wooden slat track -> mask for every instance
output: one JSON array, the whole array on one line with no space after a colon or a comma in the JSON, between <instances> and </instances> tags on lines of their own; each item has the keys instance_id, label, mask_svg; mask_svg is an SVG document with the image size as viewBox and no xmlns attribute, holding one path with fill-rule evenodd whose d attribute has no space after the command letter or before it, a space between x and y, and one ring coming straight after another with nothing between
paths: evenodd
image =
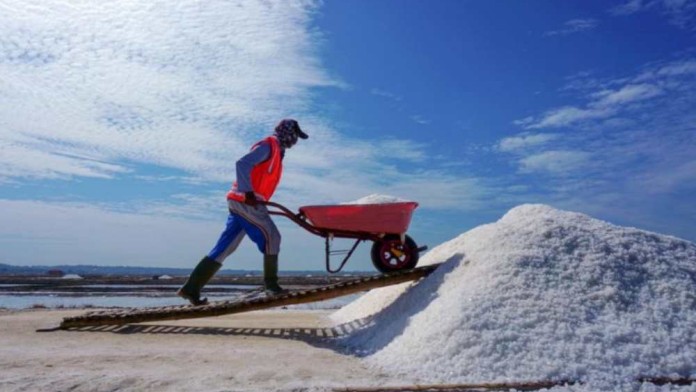
<instances>
[{"instance_id":1,"label":"wooden slat track","mask_svg":"<svg viewBox=\"0 0 696 392\"><path fill-rule=\"evenodd\" d=\"M440 264L435 264L404 271L366 277L307 290L293 291L287 294L276 296L258 298L245 301L217 301L204 306L175 306L90 312L84 315L64 318L60 325L60 329L65 329L88 326L115 325L159 321L211 317L265 309L276 307L321 301L348 295L376 288L417 280L432 273Z\"/></svg>"}]
</instances>

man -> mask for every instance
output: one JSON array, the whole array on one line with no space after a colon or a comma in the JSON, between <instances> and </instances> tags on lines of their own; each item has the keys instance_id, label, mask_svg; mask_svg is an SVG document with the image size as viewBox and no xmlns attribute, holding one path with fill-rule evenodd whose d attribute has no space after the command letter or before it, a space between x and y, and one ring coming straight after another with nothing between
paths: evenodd
<instances>
[{"instance_id":1,"label":"man","mask_svg":"<svg viewBox=\"0 0 696 392\"><path fill-rule=\"evenodd\" d=\"M213 249L196 266L185 284L176 293L194 305L204 305L208 303L207 298L201 299L200 294L202 288L220 268L227 257L234 252L246 234L254 241L258 248L264 255L264 284L266 292L270 294L279 294L285 292L278 284L278 258L281 236L266 207L261 201L269 201L279 183L282 173L282 161L286 150L297 144L298 138L307 139L308 135L302 131L297 121L292 119L282 119L276 127L273 134L252 146L251 151L236 162L236 181L227 195L228 207L230 212L225 229Z\"/></svg>"}]
</instances>

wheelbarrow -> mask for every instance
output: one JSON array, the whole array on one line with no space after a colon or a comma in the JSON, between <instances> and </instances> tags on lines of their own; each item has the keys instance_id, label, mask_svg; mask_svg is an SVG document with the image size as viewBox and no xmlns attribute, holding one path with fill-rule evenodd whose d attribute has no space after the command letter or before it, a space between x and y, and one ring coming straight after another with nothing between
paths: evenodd
<instances>
[{"instance_id":1,"label":"wheelbarrow","mask_svg":"<svg viewBox=\"0 0 696 392\"><path fill-rule=\"evenodd\" d=\"M270 214L284 216L311 233L325 238L326 270L330 273L340 272L358 246L363 241L372 241L371 257L374 267L382 273L386 273L411 269L415 267L419 258L419 253L427 249L427 246L418 247L416 243L410 236L406 235L413 211L417 208L418 202L402 202L375 204L316 205L300 207L299 212L295 213L282 205L274 202L265 202ZM353 246L345 250L331 250L331 244L334 238L355 239ZM345 255L337 269L331 267L331 256Z\"/></svg>"}]
</instances>

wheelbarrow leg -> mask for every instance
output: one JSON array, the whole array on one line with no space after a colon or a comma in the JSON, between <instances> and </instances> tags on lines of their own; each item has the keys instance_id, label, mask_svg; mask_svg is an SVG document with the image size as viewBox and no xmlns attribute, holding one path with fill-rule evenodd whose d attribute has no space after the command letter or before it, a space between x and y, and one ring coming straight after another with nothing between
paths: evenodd
<instances>
[{"instance_id":1,"label":"wheelbarrow leg","mask_svg":"<svg viewBox=\"0 0 696 392\"><path fill-rule=\"evenodd\" d=\"M332 273L337 273L341 271L359 244L364 239L357 239L353 245L350 250L331 250L330 241L333 241L333 236L330 235L325 237L326 266L327 272ZM337 269L333 270L331 267L330 258L332 254L342 254L347 253L345 257L342 261Z\"/></svg>"}]
</instances>

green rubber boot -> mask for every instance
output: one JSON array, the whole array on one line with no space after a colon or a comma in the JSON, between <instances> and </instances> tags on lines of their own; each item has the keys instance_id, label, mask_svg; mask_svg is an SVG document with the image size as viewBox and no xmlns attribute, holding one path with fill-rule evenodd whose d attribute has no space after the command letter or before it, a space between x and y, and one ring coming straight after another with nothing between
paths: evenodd
<instances>
[{"instance_id":1,"label":"green rubber boot","mask_svg":"<svg viewBox=\"0 0 696 392\"><path fill-rule=\"evenodd\" d=\"M201 290L222 266L220 263L211 258L205 256L194 269L185 284L177 291L177 295L187 300L194 306L205 305L208 303L207 298L200 299L200 294Z\"/></svg>"},{"instance_id":2,"label":"green rubber boot","mask_svg":"<svg viewBox=\"0 0 696 392\"><path fill-rule=\"evenodd\" d=\"M271 295L278 295L283 294L289 291L279 286L278 281L278 255L264 255L264 282L265 290L266 294Z\"/></svg>"}]
</instances>

